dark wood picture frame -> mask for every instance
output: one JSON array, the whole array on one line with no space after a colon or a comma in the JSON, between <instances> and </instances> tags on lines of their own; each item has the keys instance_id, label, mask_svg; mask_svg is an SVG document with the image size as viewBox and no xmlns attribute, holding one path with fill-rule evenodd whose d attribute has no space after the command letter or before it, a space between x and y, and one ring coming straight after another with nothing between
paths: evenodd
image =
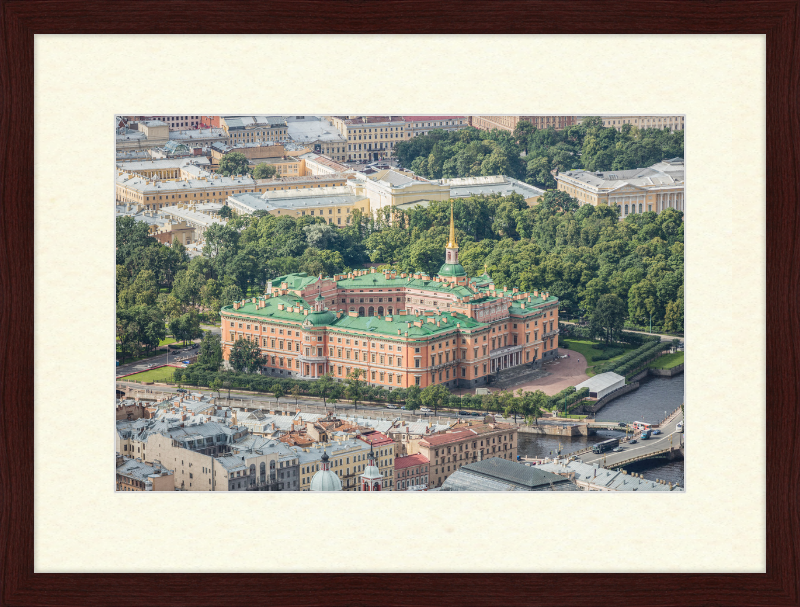
<instances>
[{"instance_id":1,"label":"dark wood picture frame","mask_svg":"<svg viewBox=\"0 0 800 607\"><path fill-rule=\"evenodd\" d=\"M572 605L604 604L647 605L798 605L800 554L798 385L798 303L800 266L798 190L800 186L800 0L603 2L456 2L398 1L337 3L356 19L336 19L336 1L261 2L41 0L0 0L0 280L3 292L0 301L0 539L0 605L248 605L268 602L277 605L500 605L523 604ZM446 575L378 574L215 575L201 574L34 574L34 517L33 386L33 278L34 260L33 107L34 33L124 34L161 33L384 33L385 15L414 15L401 21L406 33L467 34L472 33L765 34L767 51L767 245L767 572L763 574L450 574ZM147 15L147 19L124 18L120 15Z\"/></svg>"}]
</instances>

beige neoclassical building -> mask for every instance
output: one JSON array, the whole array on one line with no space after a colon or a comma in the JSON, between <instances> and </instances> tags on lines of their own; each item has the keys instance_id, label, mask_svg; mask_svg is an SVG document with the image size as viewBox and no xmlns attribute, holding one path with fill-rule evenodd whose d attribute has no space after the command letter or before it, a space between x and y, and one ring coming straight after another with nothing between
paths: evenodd
<instances>
[{"instance_id":1,"label":"beige neoclassical building","mask_svg":"<svg viewBox=\"0 0 800 607\"><path fill-rule=\"evenodd\" d=\"M672 158L645 168L617 171L596 171L572 170L557 174L558 189L577 199L579 204L606 204L618 207L621 220L630 215L651 212L659 213L668 208L673 208L685 213L684 182L684 160L680 158Z\"/></svg>"}]
</instances>

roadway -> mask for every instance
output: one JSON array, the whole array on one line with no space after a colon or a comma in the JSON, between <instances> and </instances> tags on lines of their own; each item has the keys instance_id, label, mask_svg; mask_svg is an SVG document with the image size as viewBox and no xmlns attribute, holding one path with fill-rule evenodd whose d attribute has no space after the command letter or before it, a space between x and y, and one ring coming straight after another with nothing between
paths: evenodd
<instances>
[{"instance_id":1,"label":"roadway","mask_svg":"<svg viewBox=\"0 0 800 607\"><path fill-rule=\"evenodd\" d=\"M328 402L326 407L322 401L298 398L296 402L294 397L289 395L282 397L276 405L275 396L243 394L232 391L229 399L227 390L222 389L220 395L219 404L225 406L270 409L275 409L284 411L299 408L302 412L315 413L323 413L327 411L345 412L349 415L365 412L385 414L389 416L402 417L407 421L422 419L436 420L438 424L461 419L483 420L483 417L459 416L454 412L450 414L440 411L438 415L428 414L418 411L407 411L399 408L391 409L383 405L369 404L359 404L356 411L352 402L339 401L334 405ZM124 378L116 380L117 385L147 390L155 398L177 393L178 388L170 386L147 386L134 382L127 382ZM218 394L208 389L199 389L189 386L185 388L190 393L201 393L215 398Z\"/></svg>"},{"instance_id":2,"label":"roadway","mask_svg":"<svg viewBox=\"0 0 800 607\"><path fill-rule=\"evenodd\" d=\"M153 367L175 362L187 357L196 355L199 351L199 343L180 350L168 351L166 353L150 357L137 361L116 367L116 377L146 370Z\"/></svg>"},{"instance_id":3,"label":"roadway","mask_svg":"<svg viewBox=\"0 0 800 607\"><path fill-rule=\"evenodd\" d=\"M179 350L166 351L165 353L116 367L116 377L146 370L152 366L153 367L173 362L179 362L179 360L188 356L193 356L199 353L200 339L194 341L191 345ZM215 334L220 334L221 330L219 326L202 324L200 327L203 331L209 331Z\"/></svg>"},{"instance_id":4,"label":"roadway","mask_svg":"<svg viewBox=\"0 0 800 607\"><path fill-rule=\"evenodd\" d=\"M677 424L683 420L683 412L681 412L661 429L662 434L654 436L647 440L640 440L635 444L621 443L622 451L618 452L608 451L602 454L596 454L589 452L578 455L577 459L587 464L597 463L604 467L608 468L632 458L667 449L671 446L676 447L682 445L683 435L677 431Z\"/></svg>"}]
</instances>

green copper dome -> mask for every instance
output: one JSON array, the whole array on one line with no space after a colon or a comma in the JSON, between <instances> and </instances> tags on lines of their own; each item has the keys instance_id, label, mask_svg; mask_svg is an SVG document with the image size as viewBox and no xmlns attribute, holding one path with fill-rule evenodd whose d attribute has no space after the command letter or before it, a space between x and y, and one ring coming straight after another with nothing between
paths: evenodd
<instances>
[{"instance_id":1,"label":"green copper dome","mask_svg":"<svg viewBox=\"0 0 800 607\"><path fill-rule=\"evenodd\" d=\"M466 276L466 272L460 263L452 264L445 263L439 270L438 274L441 276L455 277Z\"/></svg>"},{"instance_id":2,"label":"green copper dome","mask_svg":"<svg viewBox=\"0 0 800 607\"><path fill-rule=\"evenodd\" d=\"M312 312L307 315L305 319L307 321L314 326L323 326L332 324L336 319L336 314L328 310L325 310L320 312Z\"/></svg>"}]
</instances>

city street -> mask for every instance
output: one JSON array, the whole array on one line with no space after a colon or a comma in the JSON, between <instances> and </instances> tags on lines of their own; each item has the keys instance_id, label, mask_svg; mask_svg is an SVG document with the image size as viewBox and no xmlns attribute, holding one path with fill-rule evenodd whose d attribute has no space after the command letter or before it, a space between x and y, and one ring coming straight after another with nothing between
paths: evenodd
<instances>
[{"instance_id":1,"label":"city street","mask_svg":"<svg viewBox=\"0 0 800 607\"><path fill-rule=\"evenodd\" d=\"M663 428L660 428L662 433L643 441L640 437L636 444L620 443L624 450L620 452L609 451L602 454L595 454L590 452L577 456L579 460L585 463L598 463L602 466L608 467L641 455L669 448L670 446L677 447L681 445L683 440L683 433L676 432L677 424L684 419L682 411Z\"/></svg>"},{"instance_id":2,"label":"city street","mask_svg":"<svg viewBox=\"0 0 800 607\"><path fill-rule=\"evenodd\" d=\"M145 371L149 368L169 363L178 362L183 359L197 354L199 350L199 342L192 346L188 346L179 350L172 350L160 355L151 357L116 367L116 377L137 372Z\"/></svg>"},{"instance_id":3,"label":"city street","mask_svg":"<svg viewBox=\"0 0 800 607\"><path fill-rule=\"evenodd\" d=\"M408 421L420 419L435 420L439 423L447 423L459 419L482 420L483 416L458 416L456 412L443 412L436 416L418 411L407 411L400 409L390 409L383 405L367 404L359 404L356 412L351 402L338 401L335 405L328 402L326 408L321 401L299 398L296 405L304 412L315 413L323 413L328 410L345 413L349 415L364 413L374 414L379 413ZM235 407L262 408L275 408L275 397L270 395L261 395L239 394L232 390L229 402L227 395L227 390L220 390L221 404L228 404ZM146 386L133 382L127 382L122 379L117 381L117 385L139 388L151 392L153 398L161 398L168 395L177 393L178 388L170 386ZM277 409L285 411L295 409L295 399L290 396L285 396L280 399ZM184 388L190 393L200 393L214 397L218 394L207 389L196 389L188 386Z\"/></svg>"}]
</instances>

